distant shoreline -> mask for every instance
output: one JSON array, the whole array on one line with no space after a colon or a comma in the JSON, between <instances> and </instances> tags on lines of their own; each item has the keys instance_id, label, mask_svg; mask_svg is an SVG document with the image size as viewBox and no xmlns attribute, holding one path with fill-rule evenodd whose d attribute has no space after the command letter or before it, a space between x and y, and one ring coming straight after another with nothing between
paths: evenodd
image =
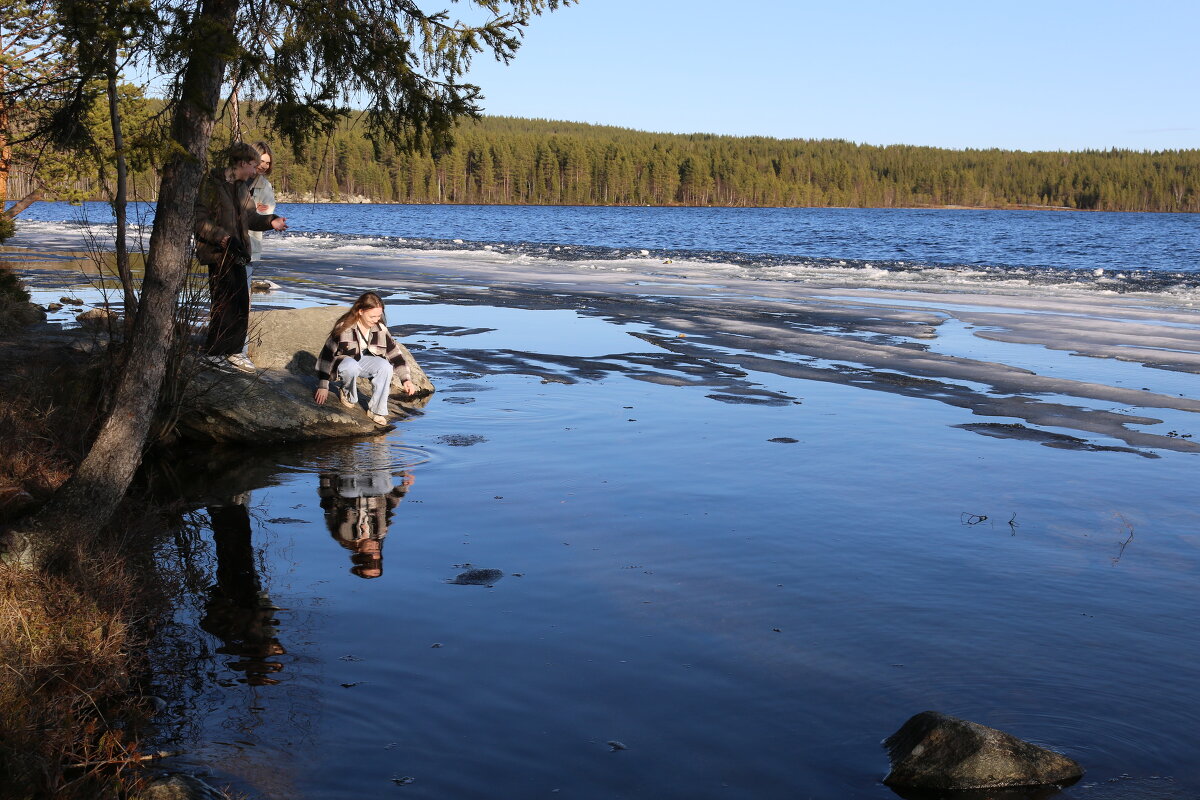
<instances>
[{"instance_id":1,"label":"distant shoreline","mask_svg":"<svg viewBox=\"0 0 1200 800\"><path fill-rule=\"evenodd\" d=\"M1043 211L1096 212L1102 210L1074 208L1063 206L1020 204L997 206L977 206L950 204L942 205L854 206L807 205L802 206L780 205L698 205L680 204L658 205L645 204L495 203L413 202L376 200L363 196L353 196L346 198L318 197L277 192L278 205L297 204L348 205L429 206L546 207L595 208L687 208L742 209L765 208L889 210L961 210L994 211L1028 210ZM52 199L42 199L38 203L66 202L76 206L85 203L108 203L102 199L90 199L80 202ZM1106 213L1187 214L1200 212L1178 211L1112 211ZM135 202L156 203L155 199ZM10 200L5 206L14 205Z\"/></svg>"},{"instance_id":2,"label":"distant shoreline","mask_svg":"<svg viewBox=\"0 0 1200 800\"><path fill-rule=\"evenodd\" d=\"M816 205L798 206L776 205L698 205L680 204L660 205L638 204L565 204L513 203L452 203L384 201L358 196L342 199L296 195L278 192L276 197L278 205L297 204L431 206L549 207L594 208L718 208L723 209L752 208L839 209L883 210L965 210L998 211L1025 210L1091 212L1096 209L1082 209L1063 206L1017 204L1001 206L934 205L868 206L836 206ZM1198 213L1194 212L1164 212L1127 211L1110 213Z\"/></svg>"}]
</instances>

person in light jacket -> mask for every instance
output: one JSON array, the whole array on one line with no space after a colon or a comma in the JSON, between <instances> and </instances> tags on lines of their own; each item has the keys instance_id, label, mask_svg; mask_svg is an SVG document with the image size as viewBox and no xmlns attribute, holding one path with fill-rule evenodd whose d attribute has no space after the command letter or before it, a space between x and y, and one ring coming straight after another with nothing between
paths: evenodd
<instances>
[{"instance_id":1,"label":"person in light jacket","mask_svg":"<svg viewBox=\"0 0 1200 800\"><path fill-rule=\"evenodd\" d=\"M257 213L264 215L274 214L276 203L274 189L268 177L272 171L274 158L270 145L264 141L257 141L254 146L261 156L254 175L247 183L247 187L256 209ZM248 230L248 238L250 249L250 262L246 267L248 293L251 299L253 294L253 277L262 258L263 232L255 230ZM249 337L247 336L241 354L245 360L249 362Z\"/></svg>"}]
</instances>

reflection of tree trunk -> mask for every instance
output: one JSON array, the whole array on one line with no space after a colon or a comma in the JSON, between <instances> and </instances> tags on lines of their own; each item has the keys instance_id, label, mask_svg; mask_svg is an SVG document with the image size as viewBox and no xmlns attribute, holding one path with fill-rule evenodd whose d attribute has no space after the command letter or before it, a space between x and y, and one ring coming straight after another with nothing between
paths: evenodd
<instances>
[{"instance_id":1,"label":"reflection of tree trunk","mask_svg":"<svg viewBox=\"0 0 1200 800\"><path fill-rule=\"evenodd\" d=\"M208 508L213 533L217 564L216 584L220 592L240 607L257 608L261 583L256 566L252 544L252 532L248 510L244 505L231 503L223 506L213 506Z\"/></svg>"},{"instance_id":2,"label":"reflection of tree trunk","mask_svg":"<svg viewBox=\"0 0 1200 800\"><path fill-rule=\"evenodd\" d=\"M116 53L114 48L109 54L107 91L116 162L116 188L113 204L116 226L115 253L117 272L123 288L126 338L132 334L133 323L137 309L137 297L133 287L126 241L127 217L127 181L128 173L118 99Z\"/></svg>"},{"instance_id":3,"label":"reflection of tree trunk","mask_svg":"<svg viewBox=\"0 0 1200 800\"><path fill-rule=\"evenodd\" d=\"M25 557L37 562L49 555L49 544L34 537L52 535L67 541L93 534L108 522L125 493L142 458L168 365L165 356L173 339L175 303L192 261L191 241L196 193L204 171L217 109L227 54L235 50L233 28L240 0L203 0L192 25L190 50L171 127L172 155L163 169L141 300L126 354L126 368L120 370L108 416L80 467L47 505L23 525L18 543L35 548Z\"/></svg>"},{"instance_id":4,"label":"reflection of tree trunk","mask_svg":"<svg viewBox=\"0 0 1200 800\"><path fill-rule=\"evenodd\" d=\"M226 664L232 669L245 674L244 680L251 685L265 685L279 682L269 674L281 671L283 664L277 657L286 652L276 637L275 607L261 592L262 585L254 554L249 513L243 504L230 503L225 505L208 507L217 559L216 583L210 587L201 626L206 631L221 639L220 653L237 656L239 660Z\"/></svg>"}]
</instances>

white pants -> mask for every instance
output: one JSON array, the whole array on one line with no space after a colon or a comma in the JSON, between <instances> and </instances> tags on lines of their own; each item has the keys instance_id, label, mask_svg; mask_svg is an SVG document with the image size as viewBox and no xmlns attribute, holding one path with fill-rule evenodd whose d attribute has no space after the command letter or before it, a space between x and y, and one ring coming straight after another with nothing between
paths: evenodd
<instances>
[{"instance_id":1,"label":"white pants","mask_svg":"<svg viewBox=\"0 0 1200 800\"><path fill-rule=\"evenodd\" d=\"M357 403L358 399L357 388L357 378L362 377L370 379L373 391L372 396L368 404L368 411L381 416L388 416L388 402L394 366L384 358L373 355L363 355L359 361L349 358L343 359L339 365L339 377L352 402Z\"/></svg>"}]
</instances>

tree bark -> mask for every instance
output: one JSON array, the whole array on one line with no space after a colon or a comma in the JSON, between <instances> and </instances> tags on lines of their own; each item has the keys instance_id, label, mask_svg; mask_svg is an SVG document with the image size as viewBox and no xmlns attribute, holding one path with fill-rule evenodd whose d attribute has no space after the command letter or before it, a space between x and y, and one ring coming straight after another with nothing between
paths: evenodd
<instances>
[{"instance_id":1,"label":"tree bark","mask_svg":"<svg viewBox=\"0 0 1200 800\"><path fill-rule=\"evenodd\" d=\"M107 90L116 164L116 186L113 203L116 226L115 255L117 272L123 289L126 339L131 338L138 305L137 295L134 289L126 240L127 222L128 174L119 104L117 77L116 53L115 48L109 51Z\"/></svg>"},{"instance_id":2,"label":"tree bark","mask_svg":"<svg viewBox=\"0 0 1200 800\"><path fill-rule=\"evenodd\" d=\"M231 142L242 142L242 129L240 111L239 89L236 83L230 94L230 110Z\"/></svg>"},{"instance_id":3,"label":"tree bark","mask_svg":"<svg viewBox=\"0 0 1200 800\"><path fill-rule=\"evenodd\" d=\"M140 305L125 359L126 366L118 377L111 410L81 466L42 509L18 527L10 539L8 559L34 567L44 562L56 543L93 536L111 519L140 465L166 373L167 356L174 333L174 313L178 295L189 269L195 198L206 164L226 62L236 45L233 29L240 0L204 0L193 19L189 51L171 129L174 153L163 170Z\"/></svg>"},{"instance_id":4,"label":"tree bark","mask_svg":"<svg viewBox=\"0 0 1200 800\"><path fill-rule=\"evenodd\" d=\"M12 152L8 137L10 118L10 103L4 96L0 96L0 213L4 213L8 198L8 186L12 160ZM5 88L6 67L0 62L0 91Z\"/></svg>"}]
</instances>

